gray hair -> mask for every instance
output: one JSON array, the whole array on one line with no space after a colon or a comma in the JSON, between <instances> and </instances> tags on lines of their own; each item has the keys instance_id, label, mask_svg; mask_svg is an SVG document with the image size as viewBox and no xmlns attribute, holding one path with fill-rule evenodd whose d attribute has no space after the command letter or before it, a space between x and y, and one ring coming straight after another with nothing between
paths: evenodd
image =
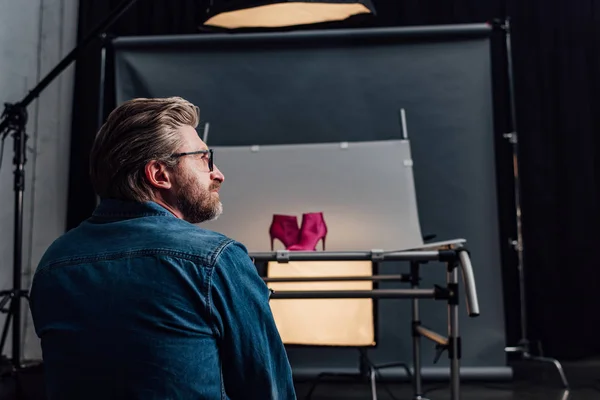
<instances>
[{"instance_id":1,"label":"gray hair","mask_svg":"<svg viewBox=\"0 0 600 400\"><path fill-rule=\"evenodd\" d=\"M199 121L199 109L191 103L178 97L152 99L140 98L127 101L111 112L107 120L96 136L90 155L90 174L93 187L100 198L110 198L142 202L154 200L153 190L146 180L144 170L147 163L153 160L161 162L169 168L176 168L178 161L170 156L178 150L182 143L182 136L176 131L182 126L189 125L196 129Z\"/></svg>"}]
</instances>

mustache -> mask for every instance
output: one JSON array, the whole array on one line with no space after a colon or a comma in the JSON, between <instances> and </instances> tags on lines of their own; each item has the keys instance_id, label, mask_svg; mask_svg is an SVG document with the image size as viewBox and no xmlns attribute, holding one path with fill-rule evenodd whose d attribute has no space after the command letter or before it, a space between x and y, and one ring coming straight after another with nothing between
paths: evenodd
<instances>
[{"instance_id":1,"label":"mustache","mask_svg":"<svg viewBox=\"0 0 600 400\"><path fill-rule=\"evenodd\" d=\"M216 181L209 186L209 190L215 190L220 189L221 185L221 183L220 181Z\"/></svg>"}]
</instances>

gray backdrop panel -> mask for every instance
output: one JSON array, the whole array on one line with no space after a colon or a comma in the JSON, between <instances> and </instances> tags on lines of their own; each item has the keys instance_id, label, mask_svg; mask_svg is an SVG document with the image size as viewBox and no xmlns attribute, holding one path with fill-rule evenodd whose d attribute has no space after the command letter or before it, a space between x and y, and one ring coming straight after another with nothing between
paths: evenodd
<instances>
[{"instance_id":1,"label":"gray backdrop panel","mask_svg":"<svg viewBox=\"0 0 600 400\"><path fill-rule=\"evenodd\" d=\"M464 366L478 368L463 370L470 374L490 372L494 376L506 375L504 348L505 342L493 142L490 47L488 25L468 25L459 27L406 28L230 35L204 35L177 37L122 38L115 41L117 102L143 96L182 96L201 106L202 119L211 123L208 145L229 146L383 140L400 138L398 109L406 108L414 166L414 176L422 232L438 234L437 240L467 238L476 273L482 316L470 320L463 310L460 314ZM375 363L411 360L410 303L404 299L379 302L379 346L370 352ZM289 354L296 373L301 375L326 370L343 370L357 366L357 351L345 349L294 349ZM444 302L422 301L423 321L432 328L444 332L447 320ZM441 357L438 371L431 368L435 351L432 345L425 344L423 355L426 376L447 373L447 357ZM423 287L444 281L444 272L440 265L424 265ZM384 272L398 271L401 265L390 263L382 267ZM356 191L365 186L364 178L356 181ZM402 375L401 368L387 373ZM370 160L359 160L368 169Z\"/></svg>"}]
</instances>

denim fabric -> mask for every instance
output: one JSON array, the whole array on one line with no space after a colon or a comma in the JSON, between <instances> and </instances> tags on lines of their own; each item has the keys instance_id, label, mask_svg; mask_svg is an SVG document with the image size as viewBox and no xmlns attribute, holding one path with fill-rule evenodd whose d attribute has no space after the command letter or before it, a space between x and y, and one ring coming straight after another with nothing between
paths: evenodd
<instances>
[{"instance_id":1,"label":"denim fabric","mask_svg":"<svg viewBox=\"0 0 600 400\"><path fill-rule=\"evenodd\" d=\"M244 246L220 234L203 229L177 218L156 203L138 203L104 200L90 218L55 241L44 255L35 274L31 290L31 310L37 335L41 338L49 400L170 399L228 399L291 400L296 398L288 359L269 307L269 290L258 274Z\"/></svg>"}]
</instances>

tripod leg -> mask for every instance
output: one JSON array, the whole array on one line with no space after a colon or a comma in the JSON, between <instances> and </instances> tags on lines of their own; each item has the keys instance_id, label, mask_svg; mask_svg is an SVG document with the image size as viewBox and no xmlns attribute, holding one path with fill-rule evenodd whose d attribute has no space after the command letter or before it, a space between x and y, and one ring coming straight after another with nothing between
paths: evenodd
<instances>
[{"instance_id":1,"label":"tripod leg","mask_svg":"<svg viewBox=\"0 0 600 400\"><path fill-rule=\"evenodd\" d=\"M2 333L2 336L0 342L0 354L3 354L4 349L7 337L12 316L12 312L8 312L6 318Z\"/></svg>"},{"instance_id":2,"label":"tripod leg","mask_svg":"<svg viewBox=\"0 0 600 400\"><path fill-rule=\"evenodd\" d=\"M561 378L564 387L567 389L569 388L569 385L563 368L560 362L557 360L553 358L534 356L529 355L531 356L527 357L531 360L545 363L549 363L553 364L556 368Z\"/></svg>"},{"instance_id":3,"label":"tripod leg","mask_svg":"<svg viewBox=\"0 0 600 400\"><path fill-rule=\"evenodd\" d=\"M565 389L562 394L560 400L568 400L570 396L570 393L568 389Z\"/></svg>"},{"instance_id":4,"label":"tripod leg","mask_svg":"<svg viewBox=\"0 0 600 400\"><path fill-rule=\"evenodd\" d=\"M376 374L375 367L374 369L371 365L370 370L370 380L371 388L372 400L377 400L377 395L376 378Z\"/></svg>"}]
</instances>

